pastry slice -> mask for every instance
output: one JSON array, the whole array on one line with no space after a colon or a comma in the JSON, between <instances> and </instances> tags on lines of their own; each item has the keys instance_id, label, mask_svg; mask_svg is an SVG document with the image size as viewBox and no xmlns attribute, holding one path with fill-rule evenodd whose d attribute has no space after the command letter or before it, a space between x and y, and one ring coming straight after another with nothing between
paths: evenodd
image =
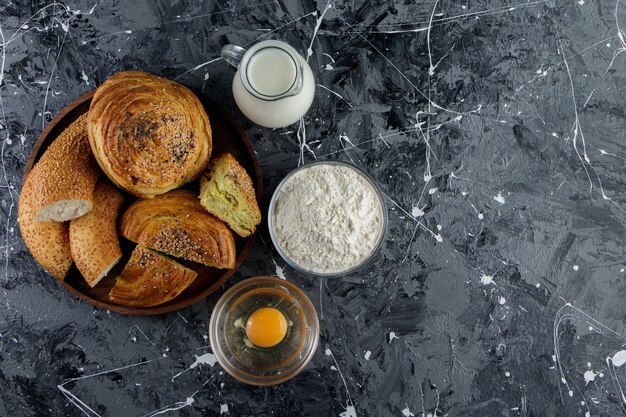
<instances>
[{"instance_id":1,"label":"pastry slice","mask_svg":"<svg viewBox=\"0 0 626 417\"><path fill-rule=\"evenodd\" d=\"M73 262L71 254L69 238L68 224L57 222L41 222L35 221L35 210L38 201L36 192L32 182L33 177L29 175L24 182L18 206L19 226L23 238L32 255L38 263L56 279L63 281Z\"/></svg>"},{"instance_id":2,"label":"pastry slice","mask_svg":"<svg viewBox=\"0 0 626 417\"><path fill-rule=\"evenodd\" d=\"M87 115L82 115L60 134L52 143L44 153L29 174L33 191L36 196L35 221L67 221L82 216L91 210L93 205L93 189L100 175L99 169L90 147L86 129L86 121Z\"/></svg>"},{"instance_id":3,"label":"pastry slice","mask_svg":"<svg viewBox=\"0 0 626 417\"><path fill-rule=\"evenodd\" d=\"M123 215L120 225L120 234L126 238L141 245L164 253L171 256L218 268L231 269L235 267L236 259L236 253L234 237L231 231L222 221L208 213L201 206L195 193L187 190L174 190L165 194L157 196L152 199L141 199L132 204Z\"/></svg>"},{"instance_id":4,"label":"pastry slice","mask_svg":"<svg viewBox=\"0 0 626 417\"><path fill-rule=\"evenodd\" d=\"M93 193L94 206L92 210L84 216L71 221L69 230L71 253L77 267L89 285L93 287L117 264L122 257L122 253L119 242L116 224L118 215L124 199L120 192L107 180L101 180L96 186Z\"/></svg>"},{"instance_id":5,"label":"pastry slice","mask_svg":"<svg viewBox=\"0 0 626 417\"><path fill-rule=\"evenodd\" d=\"M228 224L233 231L243 238L252 234L261 221L261 216L251 178L244 169L230 153L226 153L211 161L200 182L200 202L206 210Z\"/></svg>"},{"instance_id":6,"label":"pastry slice","mask_svg":"<svg viewBox=\"0 0 626 417\"><path fill-rule=\"evenodd\" d=\"M183 266L169 258L145 247L138 245L133 252L121 275L109 293L109 299L116 304L138 307L149 307L159 305L172 300L184 291L197 278L197 273Z\"/></svg>"}]
</instances>

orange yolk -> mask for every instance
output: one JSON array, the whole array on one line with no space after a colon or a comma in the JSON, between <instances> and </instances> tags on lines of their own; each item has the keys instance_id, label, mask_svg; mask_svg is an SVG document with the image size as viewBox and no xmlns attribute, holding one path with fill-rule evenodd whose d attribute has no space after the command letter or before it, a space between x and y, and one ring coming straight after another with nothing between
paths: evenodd
<instances>
[{"instance_id":1,"label":"orange yolk","mask_svg":"<svg viewBox=\"0 0 626 417\"><path fill-rule=\"evenodd\" d=\"M288 325L285 316L278 310L274 308L260 308L251 314L247 320L245 330L247 338L256 346L265 348L274 346L280 343L284 338L287 332Z\"/></svg>"}]
</instances>

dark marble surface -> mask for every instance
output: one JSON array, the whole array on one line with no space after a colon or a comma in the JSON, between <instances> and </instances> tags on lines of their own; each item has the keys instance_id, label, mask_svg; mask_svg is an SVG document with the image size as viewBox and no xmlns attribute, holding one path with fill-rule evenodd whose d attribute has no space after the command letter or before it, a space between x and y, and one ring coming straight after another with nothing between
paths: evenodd
<instances>
[{"instance_id":1,"label":"dark marble surface","mask_svg":"<svg viewBox=\"0 0 626 417\"><path fill-rule=\"evenodd\" d=\"M321 1L228 1L96 0L53 3L4 0L0 8L1 185L0 304L0 416L211 416L618 416L626 414L626 273L626 162L626 3L622 0L573 0L514 2L471 0L453 2ZM16 214L23 166L40 131L61 108L114 73L126 69L143 69L199 88L222 103L245 127L257 151L266 184L265 205L281 177L301 163L322 158L350 160L371 173L385 191L390 209L390 231L385 250L367 270L344 279L322 281L297 274L280 259L263 229L252 254L230 283L252 275L279 274L300 285L314 299L321 321L320 348L306 371L292 381L268 389L239 384L208 361L207 325L212 306L223 291L181 312L152 317L127 317L97 309L67 294L29 255L20 237ZM247 45L266 38L286 40L308 57L319 84L313 108L300 125L274 130L253 126L236 110L229 87L234 71L217 55L222 45L229 42Z\"/></svg>"}]
</instances>

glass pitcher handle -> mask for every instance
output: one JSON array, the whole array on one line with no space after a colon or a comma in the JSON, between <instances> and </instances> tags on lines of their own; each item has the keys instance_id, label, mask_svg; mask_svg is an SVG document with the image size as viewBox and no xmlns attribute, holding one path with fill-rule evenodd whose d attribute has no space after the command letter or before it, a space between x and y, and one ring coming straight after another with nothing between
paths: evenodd
<instances>
[{"instance_id":1,"label":"glass pitcher handle","mask_svg":"<svg viewBox=\"0 0 626 417\"><path fill-rule=\"evenodd\" d=\"M246 49L236 45L230 44L226 44L221 50L221 54L222 58L235 68L239 68L242 59L247 51Z\"/></svg>"}]
</instances>

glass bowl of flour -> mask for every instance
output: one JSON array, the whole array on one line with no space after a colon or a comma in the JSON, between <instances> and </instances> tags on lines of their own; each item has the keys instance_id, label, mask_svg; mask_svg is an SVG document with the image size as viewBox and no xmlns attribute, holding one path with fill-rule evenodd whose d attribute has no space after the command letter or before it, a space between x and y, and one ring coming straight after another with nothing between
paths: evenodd
<instances>
[{"instance_id":1,"label":"glass bowl of flour","mask_svg":"<svg viewBox=\"0 0 626 417\"><path fill-rule=\"evenodd\" d=\"M277 187L270 202L268 224L272 242L283 259L292 267L302 273L325 277L339 277L355 272L368 263L383 245L387 228L387 209L380 189L367 173L349 163L338 161L319 161L301 166L288 174Z\"/></svg>"}]
</instances>

